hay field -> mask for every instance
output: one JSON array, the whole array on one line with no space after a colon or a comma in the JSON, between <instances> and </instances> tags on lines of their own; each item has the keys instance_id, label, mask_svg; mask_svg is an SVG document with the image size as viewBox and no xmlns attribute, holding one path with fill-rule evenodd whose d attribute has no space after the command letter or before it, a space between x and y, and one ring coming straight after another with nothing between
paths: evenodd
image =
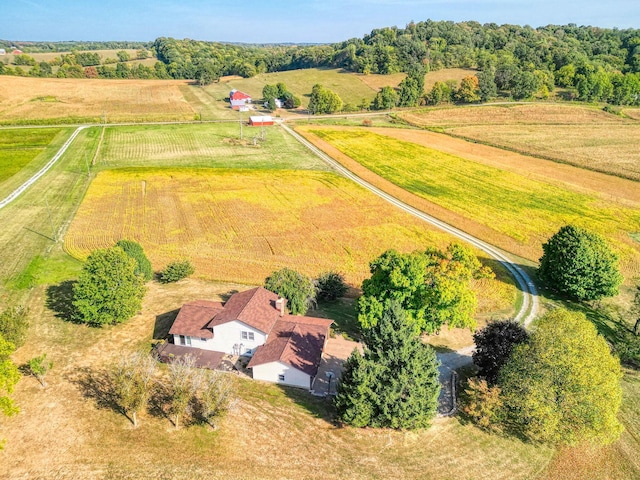
<instances>
[{"instance_id":1,"label":"hay field","mask_svg":"<svg viewBox=\"0 0 640 480\"><path fill-rule=\"evenodd\" d=\"M106 114L106 122L121 122L193 120L197 113L184 97L179 87L187 85L188 81L147 80L59 79L0 76L0 124L6 124L102 122Z\"/></svg>"},{"instance_id":2,"label":"hay field","mask_svg":"<svg viewBox=\"0 0 640 480\"><path fill-rule=\"evenodd\" d=\"M115 126L106 128L96 163L99 168L113 168L125 166L168 167L183 166L249 168L264 168L327 169L326 165L279 127L264 128L265 141L258 141L253 145L253 137L259 137L263 130L259 127L243 126L243 140L240 140L240 127L238 122L224 123L173 125Z\"/></svg>"},{"instance_id":3,"label":"hay field","mask_svg":"<svg viewBox=\"0 0 640 480\"><path fill-rule=\"evenodd\" d=\"M563 224L572 223L597 231L607 237L622 257L622 270L629 280L640 273L640 245L628 235L640 231L640 204L639 200L621 199L569 183L561 184L539 178L530 178L526 169L519 173L483 164L408 141L403 141L361 128L334 128L300 127L301 131L314 135L379 176L427 201L422 207L440 218L507 250L534 261L541 256L541 244Z\"/></svg>"},{"instance_id":4,"label":"hay field","mask_svg":"<svg viewBox=\"0 0 640 480\"><path fill-rule=\"evenodd\" d=\"M223 77L220 82L207 86L204 90L216 98L228 97L229 91L234 88L251 95L254 101L262 98L262 88L267 84L285 83L289 90L301 99L302 108L306 108L313 85L319 83L337 93L345 103L350 103L356 105L364 99L372 101L378 91L360 80L361 76L338 69L303 69L289 71L260 74L248 79L237 77Z\"/></svg>"},{"instance_id":5,"label":"hay field","mask_svg":"<svg viewBox=\"0 0 640 480\"><path fill-rule=\"evenodd\" d=\"M506 107L490 106L426 110L422 112L401 114L403 118L413 124L444 132L459 137L527 154L574 165L635 180L640 180L640 161L637 146L640 142L640 126L637 120L627 119L588 107L556 105L515 105Z\"/></svg>"},{"instance_id":6,"label":"hay field","mask_svg":"<svg viewBox=\"0 0 640 480\"><path fill-rule=\"evenodd\" d=\"M93 181L65 239L65 249L76 258L84 258L94 249L112 245L121 238L134 239L142 244L157 270L175 258L190 258L196 267L196 275L202 278L251 284L261 283L272 271L286 266L313 276L327 270L337 270L344 273L348 282L357 286L369 275L368 263L388 248L410 251L434 245L442 247L451 241L451 237L398 210L344 178L327 172L280 170L262 171L198 169L139 169L104 170ZM484 311L511 310L516 293L509 278L476 285L483 295Z\"/></svg>"}]
</instances>

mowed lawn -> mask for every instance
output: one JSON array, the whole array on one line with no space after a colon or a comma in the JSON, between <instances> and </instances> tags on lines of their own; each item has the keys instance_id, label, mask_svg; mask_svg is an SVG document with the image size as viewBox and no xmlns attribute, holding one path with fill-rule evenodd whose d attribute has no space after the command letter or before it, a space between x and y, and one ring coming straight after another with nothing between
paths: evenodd
<instances>
[{"instance_id":1,"label":"mowed lawn","mask_svg":"<svg viewBox=\"0 0 640 480\"><path fill-rule=\"evenodd\" d=\"M46 148L52 141L62 130L58 128L49 128L45 129L0 129L0 185L17 173L39 155L44 152Z\"/></svg>"},{"instance_id":2,"label":"mowed lawn","mask_svg":"<svg viewBox=\"0 0 640 480\"><path fill-rule=\"evenodd\" d=\"M380 176L430 202L484 227L483 239L512 251L515 244L518 254L535 261L541 256L541 244L563 224L572 223L600 232L611 241L615 250L621 254L624 273L630 279L640 273L640 245L629 235L640 231L640 211L638 203L622 202L609 195L601 195L568 183L563 185L530 178L525 167L521 173L497 168L410 142L356 128L326 128L304 127L307 131L335 147L344 154Z\"/></svg>"},{"instance_id":3,"label":"mowed lawn","mask_svg":"<svg viewBox=\"0 0 640 480\"><path fill-rule=\"evenodd\" d=\"M369 275L368 263L389 248L407 251L435 246L442 247L452 240L449 236L402 212L348 180L329 172L280 170L260 171L212 169L130 169L102 171L92 183L65 239L65 249L76 258L85 258L93 249L108 247L123 238L135 240L143 245L155 268L160 269L173 259L188 258L195 264L197 277L259 285L274 270L287 267L315 276L326 270L336 270L344 273L348 282L357 286ZM509 278L478 283L484 311L511 311L517 293Z\"/></svg>"},{"instance_id":4,"label":"mowed lawn","mask_svg":"<svg viewBox=\"0 0 640 480\"><path fill-rule=\"evenodd\" d=\"M433 109L403 114L403 118L414 124L464 138L529 154L636 180L640 180L640 160L637 147L640 142L640 124L637 119L622 118L592 107L560 105L512 105Z\"/></svg>"},{"instance_id":5,"label":"mowed lawn","mask_svg":"<svg viewBox=\"0 0 640 480\"><path fill-rule=\"evenodd\" d=\"M242 126L242 141L239 122L224 123L172 125L122 126L106 128L100 150L96 159L97 166L101 168L112 168L124 166L215 167L249 168L256 169L285 168L308 169L326 169L326 165L316 157L309 154L308 150L278 127L269 127L265 128ZM263 132L265 137L265 141L259 140Z\"/></svg>"}]
</instances>

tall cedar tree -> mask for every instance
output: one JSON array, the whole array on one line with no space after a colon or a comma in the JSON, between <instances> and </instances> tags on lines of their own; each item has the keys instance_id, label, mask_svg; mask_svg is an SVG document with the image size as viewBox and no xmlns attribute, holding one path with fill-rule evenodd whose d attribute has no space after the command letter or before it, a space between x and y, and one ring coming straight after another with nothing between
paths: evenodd
<instances>
[{"instance_id":1,"label":"tall cedar tree","mask_svg":"<svg viewBox=\"0 0 640 480\"><path fill-rule=\"evenodd\" d=\"M121 323L127 320L140 310L145 290L142 276L134 274L138 263L131 258L119 247L96 250L90 254L74 287L74 297L75 317L77 321L98 326Z\"/></svg>"},{"instance_id":2,"label":"tall cedar tree","mask_svg":"<svg viewBox=\"0 0 640 480\"><path fill-rule=\"evenodd\" d=\"M509 360L500 371L498 385L501 389L505 408L506 425L513 433L535 442L573 445L587 441L605 444L611 443L619 437L622 427L616 416L622 401L621 379L622 375L619 360L612 356L606 340L598 334L593 324L581 313L558 309L547 314L540 319L528 342L516 346Z\"/></svg>"},{"instance_id":3,"label":"tall cedar tree","mask_svg":"<svg viewBox=\"0 0 640 480\"><path fill-rule=\"evenodd\" d=\"M127 255L136 260L137 264L137 267L134 273L142 275L145 281L148 281L152 279L154 274L152 265L145 253L143 247L137 242L123 239L117 242L116 246L122 248Z\"/></svg>"},{"instance_id":4,"label":"tall cedar tree","mask_svg":"<svg viewBox=\"0 0 640 480\"><path fill-rule=\"evenodd\" d=\"M473 354L473 361L480 370L480 375L484 377L490 385L496 384L500 370L508 360L515 345L528 341L528 333L521 324L511 320L492 322L482 329L473 335L476 348Z\"/></svg>"},{"instance_id":5,"label":"tall cedar tree","mask_svg":"<svg viewBox=\"0 0 640 480\"><path fill-rule=\"evenodd\" d=\"M358 318L362 327L366 329L375 325L389 301L396 300L406 312L410 322L414 325L416 332L438 332L444 324L454 328L471 328L475 326L474 315L477 303L475 295L470 286L471 279L492 276L492 272L481 265L471 250L457 243L451 243L444 252L433 248L426 251L401 254L394 250L388 250L370 264L371 277L362 283L363 295L358 301Z\"/></svg>"},{"instance_id":6,"label":"tall cedar tree","mask_svg":"<svg viewBox=\"0 0 640 480\"><path fill-rule=\"evenodd\" d=\"M342 420L355 426L366 426L401 429L427 428L436 413L440 387L438 379L438 363L434 351L430 346L423 344L408 321L406 315L398 302L392 301L385 310L379 322L364 335L366 345L363 358L357 358L359 352L354 352L348 361L345 373L339 384L335 404L339 415Z\"/></svg>"},{"instance_id":7,"label":"tall cedar tree","mask_svg":"<svg viewBox=\"0 0 640 480\"><path fill-rule=\"evenodd\" d=\"M292 314L305 314L308 308L315 303L316 294L316 290L312 280L304 275L294 270L285 267L281 270L275 271L265 279L265 288L288 300L287 301L287 307Z\"/></svg>"},{"instance_id":8,"label":"tall cedar tree","mask_svg":"<svg viewBox=\"0 0 640 480\"><path fill-rule=\"evenodd\" d=\"M616 295L623 278L618 269L618 256L611 251L603 237L576 226L568 225L563 227L543 245L543 253L538 271L539 278L545 282L548 288L578 300L595 300Z\"/></svg>"}]
</instances>

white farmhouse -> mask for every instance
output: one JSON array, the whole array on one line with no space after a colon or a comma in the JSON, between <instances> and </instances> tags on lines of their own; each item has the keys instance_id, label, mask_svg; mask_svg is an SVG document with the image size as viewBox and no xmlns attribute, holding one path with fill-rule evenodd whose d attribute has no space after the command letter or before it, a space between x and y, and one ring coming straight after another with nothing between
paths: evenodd
<instances>
[{"instance_id":1,"label":"white farmhouse","mask_svg":"<svg viewBox=\"0 0 640 480\"><path fill-rule=\"evenodd\" d=\"M175 345L199 358L209 359L201 363L210 365L221 359L223 354L242 355L252 357L247 367L252 368L254 378L267 381L310 389L317 373L332 321L327 319L290 315L286 313L286 300L261 287L233 294L226 303L199 300L185 304L180 310L169 332Z\"/></svg>"}]
</instances>

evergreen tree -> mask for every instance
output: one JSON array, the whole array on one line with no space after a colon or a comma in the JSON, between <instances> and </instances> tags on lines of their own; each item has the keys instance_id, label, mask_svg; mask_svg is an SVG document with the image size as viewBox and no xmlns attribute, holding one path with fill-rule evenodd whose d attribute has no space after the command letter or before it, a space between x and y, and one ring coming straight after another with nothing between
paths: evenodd
<instances>
[{"instance_id":1,"label":"evergreen tree","mask_svg":"<svg viewBox=\"0 0 640 480\"><path fill-rule=\"evenodd\" d=\"M355 351L349 359L345 373L338 386L338 394L335 401L339 416L344 422L357 426L367 426L404 429L427 428L436 413L440 385L438 379L438 362L433 349L421 342L398 302L391 301L377 324L365 333L365 349L363 358Z\"/></svg>"}]
</instances>

